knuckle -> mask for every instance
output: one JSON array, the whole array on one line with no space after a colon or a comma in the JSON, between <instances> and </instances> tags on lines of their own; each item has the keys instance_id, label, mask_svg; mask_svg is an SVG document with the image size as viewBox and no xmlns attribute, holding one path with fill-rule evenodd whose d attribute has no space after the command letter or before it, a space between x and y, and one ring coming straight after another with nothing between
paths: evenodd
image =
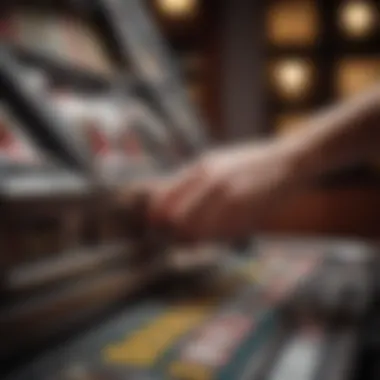
<instances>
[{"instance_id":1,"label":"knuckle","mask_svg":"<svg viewBox=\"0 0 380 380\"><path fill-rule=\"evenodd\" d=\"M232 199L237 199L237 198L239 194L239 190L235 183L234 182L228 179L226 180L225 180L223 184L225 193L226 195L227 196Z\"/></svg>"},{"instance_id":2,"label":"knuckle","mask_svg":"<svg viewBox=\"0 0 380 380\"><path fill-rule=\"evenodd\" d=\"M171 216L172 223L175 225L176 229L182 231L186 229L188 224L188 213L182 211L175 211L177 212L173 212Z\"/></svg>"},{"instance_id":3,"label":"knuckle","mask_svg":"<svg viewBox=\"0 0 380 380\"><path fill-rule=\"evenodd\" d=\"M213 189L215 193L227 194L229 190L228 186L229 187L227 182L222 179L217 179L214 183L213 185Z\"/></svg>"}]
</instances>

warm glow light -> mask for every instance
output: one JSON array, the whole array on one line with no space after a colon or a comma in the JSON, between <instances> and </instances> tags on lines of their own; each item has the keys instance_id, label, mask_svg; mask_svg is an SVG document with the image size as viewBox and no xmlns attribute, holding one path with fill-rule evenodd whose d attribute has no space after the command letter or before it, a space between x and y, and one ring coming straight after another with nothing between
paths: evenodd
<instances>
[{"instance_id":1,"label":"warm glow light","mask_svg":"<svg viewBox=\"0 0 380 380\"><path fill-rule=\"evenodd\" d=\"M305 120L306 116L305 114L281 114L283 115L279 115L276 119L276 130L277 134L282 135L286 135L292 133L293 133L303 127L303 125L302 121Z\"/></svg>"},{"instance_id":2,"label":"warm glow light","mask_svg":"<svg viewBox=\"0 0 380 380\"><path fill-rule=\"evenodd\" d=\"M367 36L376 26L377 18L376 14L377 10L371 4L364 1L350 1L341 9L340 16L340 23L343 30L350 36L358 38Z\"/></svg>"},{"instance_id":3,"label":"warm glow light","mask_svg":"<svg viewBox=\"0 0 380 380\"><path fill-rule=\"evenodd\" d=\"M320 27L319 22L319 16L315 2L311 0L283 0L272 4L271 4L268 11L266 23L267 25L267 35L270 42L279 45L306 45L314 43L318 36Z\"/></svg>"},{"instance_id":4,"label":"warm glow light","mask_svg":"<svg viewBox=\"0 0 380 380\"><path fill-rule=\"evenodd\" d=\"M285 98L292 99L299 98L305 95L310 88L312 76L312 70L309 63L300 59L294 59L281 62L275 65L273 72L273 77L274 83L278 90Z\"/></svg>"},{"instance_id":5,"label":"warm glow light","mask_svg":"<svg viewBox=\"0 0 380 380\"><path fill-rule=\"evenodd\" d=\"M372 59L368 58L352 58L350 59L345 59L339 62L337 66L336 81L336 87L337 93L340 98L345 98L353 96L362 92L371 87L380 80L380 60L375 58Z\"/></svg>"},{"instance_id":6,"label":"warm glow light","mask_svg":"<svg viewBox=\"0 0 380 380\"><path fill-rule=\"evenodd\" d=\"M165 15L172 17L186 17L194 14L198 6L198 0L157 0L156 2L159 10Z\"/></svg>"}]
</instances>

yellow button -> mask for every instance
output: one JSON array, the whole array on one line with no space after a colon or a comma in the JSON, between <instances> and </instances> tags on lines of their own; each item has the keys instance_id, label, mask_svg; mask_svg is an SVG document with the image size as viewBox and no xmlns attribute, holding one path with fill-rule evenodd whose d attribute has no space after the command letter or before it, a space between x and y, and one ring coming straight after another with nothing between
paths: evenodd
<instances>
[{"instance_id":1,"label":"yellow button","mask_svg":"<svg viewBox=\"0 0 380 380\"><path fill-rule=\"evenodd\" d=\"M109 363L147 367L152 365L160 354L164 352L182 335L197 325L213 310L208 305L203 305L198 307L194 306L174 308L155 320L149 325L128 337L126 341L116 344L107 346L103 352L104 359Z\"/></svg>"},{"instance_id":2,"label":"yellow button","mask_svg":"<svg viewBox=\"0 0 380 380\"><path fill-rule=\"evenodd\" d=\"M252 282L252 283L260 281L261 266L256 262L252 262L242 268L241 273L247 281Z\"/></svg>"},{"instance_id":3,"label":"yellow button","mask_svg":"<svg viewBox=\"0 0 380 380\"><path fill-rule=\"evenodd\" d=\"M186 380L208 380L212 378L212 372L209 368L203 367L205 366L189 363L184 363L179 362L173 363L170 367L169 372L170 376L174 377L175 379Z\"/></svg>"}]
</instances>

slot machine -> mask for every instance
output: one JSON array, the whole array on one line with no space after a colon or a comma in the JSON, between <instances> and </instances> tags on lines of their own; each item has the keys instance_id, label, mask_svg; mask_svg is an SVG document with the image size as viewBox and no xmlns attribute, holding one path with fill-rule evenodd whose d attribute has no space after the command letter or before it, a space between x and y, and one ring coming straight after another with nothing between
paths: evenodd
<instances>
[{"instance_id":1,"label":"slot machine","mask_svg":"<svg viewBox=\"0 0 380 380\"><path fill-rule=\"evenodd\" d=\"M377 245L353 241L256 236L243 247L212 242L189 246L171 239L166 230L150 231L144 224L144 205L137 201L123 209L112 202L112 195L138 176L150 177L163 174L193 154L201 152L205 145L201 124L182 95L182 87L166 51L140 2L109 1L81 2L78 13L92 12L97 21L100 17L118 43L123 59L129 61L146 92L137 92L126 83L122 89L108 85L77 68L69 75L51 59L43 60L48 82L57 91L36 99L36 88L19 80L15 72L23 62L38 64L41 57L30 56L11 46L0 51L0 85L3 102L17 115L23 141L38 149L40 160L16 165L8 152L1 170L0 281L0 346L1 372L6 380L186 379L190 380L317 379L352 380L353 366L357 360L363 329L376 297ZM73 77L86 90L79 95L61 84ZM65 38L56 29L50 46ZM78 12L78 4L67 2L72 7ZM102 95L93 95L101 87Z\"/></svg>"}]
</instances>

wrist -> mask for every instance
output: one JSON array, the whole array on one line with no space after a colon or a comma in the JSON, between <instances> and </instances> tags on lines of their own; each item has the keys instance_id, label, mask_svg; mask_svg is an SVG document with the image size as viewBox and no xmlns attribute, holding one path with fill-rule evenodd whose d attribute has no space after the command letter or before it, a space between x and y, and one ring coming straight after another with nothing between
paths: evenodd
<instances>
[{"instance_id":1,"label":"wrist","mask_svg":"<svg viewBox=\"0 0 380 380\"><path fill-rule=\"evenodd\" d=\"M298 132L280 139L280 143L289 163L290 170L298 181L312 180L322 174L354 164L367 161L379 151L380 141L380 89L376 87L373 91L368 92L341 105L316 114L303 124Z\"/></svg>"},{"instance_id":2,"label":"wrist","mask_svg":"<svg viewBox=\"0 0 380 380\"><path fill-rule=\"evenodd\" d=\"M279 170L280 176L279 175L281 185L286 188L300 187L309 181L313 176L309 162L307 150L302 145L297 143L295 140L283 139L280 138L274 141L273 146L274 144L273 150Z\"/></svg>"}]
</instances>

